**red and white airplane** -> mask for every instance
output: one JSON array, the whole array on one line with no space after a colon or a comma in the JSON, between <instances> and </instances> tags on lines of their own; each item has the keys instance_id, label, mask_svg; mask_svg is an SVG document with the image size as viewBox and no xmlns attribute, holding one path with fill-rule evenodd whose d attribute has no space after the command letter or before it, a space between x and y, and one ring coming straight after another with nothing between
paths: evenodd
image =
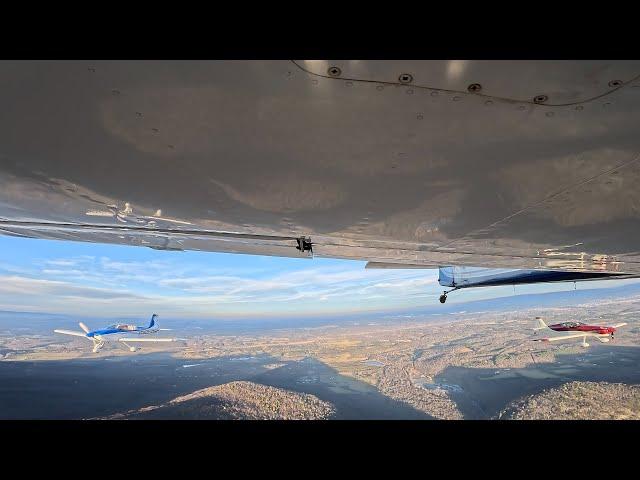
<instances>
[{"instance_id":1,"label":"red and white airplane","mask_svg":"<svg viewBox=\"0 0 640 480\"><path fill-rule=\"evenodd\" d=\"M536 317L536 321L537 325L534 329L534 335L538 330L549 329L556 332L573 332L557 336L533 339L539 341L548 342L564 340L574 338L583 338L582 346L586 348L590 345L586 341L586 336L595 337L599 342L606 343L614 339L614 334L617 328L627 325L627 323L622 323L611 326L590 325L580 322L570 321L551 325L547 325L541 317Z\"/></svg>"}]
</instances>

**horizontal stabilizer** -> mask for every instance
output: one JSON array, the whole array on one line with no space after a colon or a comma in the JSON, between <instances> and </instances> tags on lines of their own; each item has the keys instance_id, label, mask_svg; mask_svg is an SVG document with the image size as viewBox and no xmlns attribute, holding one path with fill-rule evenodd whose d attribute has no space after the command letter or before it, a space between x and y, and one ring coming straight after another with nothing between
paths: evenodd
<instances>
[{"instance_id":1,"label":"horizontal stabilizer","mask_svg":"<svg viewBox=\"0 0 640 480\"><path fill-rule=\"evenodd\" d=\"M628 324L625 322L621 323L618 324L614 325L613 324L613 328L618 328L624 326L625 326Z\"/></svg>"}]
</instances>

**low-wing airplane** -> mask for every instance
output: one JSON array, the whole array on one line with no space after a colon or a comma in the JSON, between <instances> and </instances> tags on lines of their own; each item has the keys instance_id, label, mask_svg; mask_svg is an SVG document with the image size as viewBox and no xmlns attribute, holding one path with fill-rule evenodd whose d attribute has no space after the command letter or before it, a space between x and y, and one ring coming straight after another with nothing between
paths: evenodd
<instances>
[{"instance_id":1,"label":"low-wing airplane","mask_svg":"<svg viewBox=\"0 0 640 480\"><path fill-rule=\"evenodd\" d=\"M74 331L59 329L55 329L54 332L62 334L83 337L93 341L93 353L97 353L104 345L107 339L106 336L126 333L138 335L136 337L118 337L113 339L123 344L132 352L136 352L136 348L128 343L145 342L175 342L181 340L176 338L161 338L157 337L149 338L142 338L143 335L154 334L161 330L171 330L169 329L160 329L156 320L158 314L153 314L148 326L139 326L131 324L114 324L101 329L91 331L82 321L78 323L83 332Z\"/></svg>"},{"instance_id":2,"label":"low-wing airplane","mask_svg":"<svg viewBox=\"0 0 640 480\"><path fill-rule=\"evenodd\" d=\"M537 325L534 329L534 335L539 330L549 329L556 332L569 332L565 334L557 336L533 339L536 341L550 342L576 338L583 338L582 346L586 348L590 345L586 341L586 336L594 337L603 344L613 340L615 331L620 327L627 325L627 323L620 323L612 326L590 325L580 322L573 321L563 322L557 324L547 325L541 317L536 317L536 321Z\"/></svg>"}]
</instances>

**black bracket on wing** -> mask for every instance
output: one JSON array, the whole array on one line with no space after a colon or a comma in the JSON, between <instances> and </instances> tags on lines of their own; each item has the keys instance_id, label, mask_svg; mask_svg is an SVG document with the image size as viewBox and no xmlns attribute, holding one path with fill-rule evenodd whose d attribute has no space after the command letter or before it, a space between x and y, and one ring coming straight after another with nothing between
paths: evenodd
<instances>
[{"instance_id":1,"label":"black bracket on wing","mask_svg":"<svg viewBox=\"0 0 640 480\"><path fill-rule=\"evenodd\" d=\"M296 248L302 252L311 252L309 253L313 254L311 239L308 237L300 237L296 239L298 244Z\"/></svg>"}]
</instances>

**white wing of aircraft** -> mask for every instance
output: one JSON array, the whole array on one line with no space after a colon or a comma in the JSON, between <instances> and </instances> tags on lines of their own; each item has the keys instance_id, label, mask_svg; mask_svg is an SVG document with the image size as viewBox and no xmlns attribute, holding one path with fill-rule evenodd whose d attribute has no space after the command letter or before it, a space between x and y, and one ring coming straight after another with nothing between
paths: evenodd
<instances>
[{"instance_id":1,"label":"white wing of aircraft","mask_svg":"<svg viewBox=\"0 0 640 480\"><path fill-rule=\"evenodd\" d=\"M88 338L85 333L81 332L67 330L61 329L55 329L54 332L57 333L68 335L81 337L86 338Z\"/></svg>"},{"instance_id":2,"label":"white wing of aircraft","mask_svg":"<svg viewBox=\"0 0 640 480\"><path fill-rule=\"evenodd\" d=\"M0 61L0 233L13 236L137 245L156 249L215 251L310 258L314 256L366 260L369 268L441 268L441 284L455 289L473 286L629 277L640 275L640 134L640 61L392 61L286 61Z\"/></svg>"},{"instance_id":3,"label":"white wing of aircraft","mask_svg":"<svg viewBox=\"0 0 640 480\"><path fill-rule=\"evenodd\" d=\"M593 337L597 338L600 342L605 343L610 341L610 335L604 335L587 332L582 332L580 333L562 334L557 336L538 339L535 340L545 342L551 342L562 341L575 338L582 338L583 340L581 346L585 347L589 347L591 345L585 341L587 337Z\"/></svg>"}]
</instances>

